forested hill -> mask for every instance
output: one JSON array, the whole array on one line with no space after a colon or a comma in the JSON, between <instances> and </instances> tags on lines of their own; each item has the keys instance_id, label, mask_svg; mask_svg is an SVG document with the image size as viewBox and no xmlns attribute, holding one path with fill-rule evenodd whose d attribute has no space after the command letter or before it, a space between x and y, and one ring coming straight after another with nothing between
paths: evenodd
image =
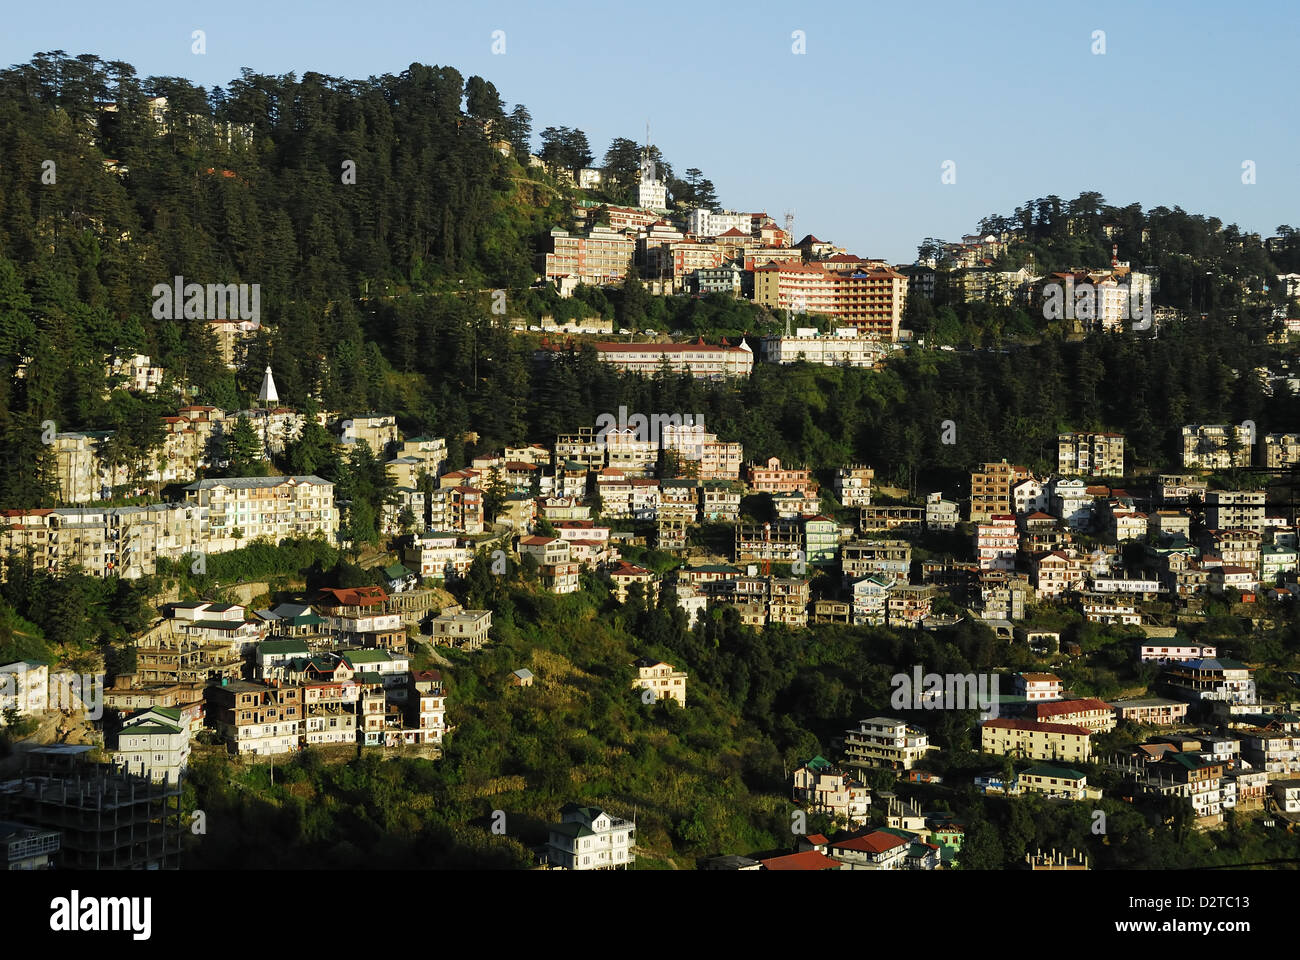
<instances>
[{"instance_id":1,"label":"forested hill","mask_svg":"<svg viewBox=\"0 0 1300 960\"><path fill-rule=\"evenodd\" d=\"M231 408L239 403L235 380L220 362L206 324L152 317L152 289L178 275L190 282L259 284L262 334L250 355L250 368L273 355L282 396L297 406L311 393L330 409L409 408L392 397L392 376L360 297L379 293L525 286L532 281L535 241L565 215L558 194L524 174L514 157L527 155L529 116L520 104L508 116L493 84L446 67L413 64L403 73L352 81L318 74L266 76L246 72L223 88L202 89L181 78L138 78L130 64L51 53L0 73L0 323L0 439L27 474L40 451L40 423L52 419L60 430L145 428L168 410L141 409L124 395L104 404L104 355L143 353L194 387L200 400ZM23 475L1 480L6 502L31 499ZM166 117L150 116L151 97L168 100ZM505 157L491 143L511 142Z\"/></svg>"}]
</instances>

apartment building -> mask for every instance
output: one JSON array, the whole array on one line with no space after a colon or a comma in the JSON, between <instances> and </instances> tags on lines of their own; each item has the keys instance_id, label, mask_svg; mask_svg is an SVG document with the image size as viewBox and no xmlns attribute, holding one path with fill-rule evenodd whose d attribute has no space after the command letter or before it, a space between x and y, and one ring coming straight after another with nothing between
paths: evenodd
<instances>
[{"instance_id":1,"label":"apartment building","mask_svg":"<svg viewBox=\"0 0 1300 960\"><path fill-rule=\"evenodd\" d=\"M791 520L758 524L741 523L736 525L734 540L734 559L738 561L757 560L773 560L779 562L789 562L797 559L804 546L803 529L799 522Z\"/></svg>"},{"instance_id":2,"label":"apartment building","mask_svg":"<svg viewBox=\"0 0 1300 960\"><path fill-rule=\"evenodd\" d=\"M763 464L751 463L747 469L747 482L751 492L777 494L804 492L817 489L817 484L812 478L811 470L807 468L784 467L779 457L771 457Z\"/></svg>"},{"instance_id":3,"label":"apartment building","mask_svg":"<svg viewBox=\"0 0 1300 960\"><path fill-rule=\"evenodd\" d=\"M555 228L550 231L550 250L544 254L543 272L547 281L555 284L562 296L568 296L580 284L603 286L621 282L631 266L636 250L636 240L612 228L595 225L585 234L579 233L571 234L566 230Z\"/></svg>"},{"instance_id":4,"label":"apartment building","mask_svg":"<svg viewBox=\"0 0 1300 960\"><path fill-rule=\"evenodd\" d=\"M1075 475L1085 477L1122 477L1124 473L1124 435L1115 433L1072 432L1060 434L1058 438L1058 472L1068 476Z\"/></svg>"},{"instance_id":5,"label":"apartment building","mask_svg":"<svg viewBox=\"0 0 1300 960\"><path fill-rule=\"evenodd\" d=\"M259 682L231 680L207 688L205 694L208 720L236 753L262 756L291 752L298 749L302 732L302 690L296 686L278 687Z\"/></svg>"},{"instance_id":6,"label":"apartment building","mask_svg":"<svg viewBox=\"0 0 1300 960\"><path fill-rule=\"evenodd\" d=\"M190 733L188 723L182 721L180 709L163 707L142 711L125 720L118 735L117 748L112 751L115 762L122 764L127 772L146 777L155 782L162 781L177 783L186 769L190 752Z\"/></svg>"},{"instance_id":7,"label":"apartment building","mask_svg":"<svg viewBox=\"0 0 1300 960\"><path fill-rule=\"evenodd\" d=\"M907 531L919 533L923 529L925 517L925 508L920 506L875 504L861 507L859 511L859 530L864 533L888 532L895 530Z\"/></svg>"},{"instance_id":8,"label":"apartment building","mask_svg":"<svg viewBox=\"0 0 1300 960\"><path fill-rule=\"evenodd\" d=\"M695 424L678 426L674 424L664 424L660 433L660 445L664 451L676 454L684 475L704 481L733 481L739 478L743 459L743 445L737 442L721 442L717 435L703 430L701 419L697 416Z\"/></svg>"},{"instance_id":9,"label":"apartment building","mask_svg":"<svg viewBox=\"0 0 1300 960\"><path fill-rule=\"evenodd\" d=\"M652 601L657 597L658 585L658 578L651 570L627 562L623 562L609 572L615 598L620 603L627 603L628 592L632 585L638 584L642 585L643 595Z\"/></svg>"},{"instance_id":10,"label":"apartment building","mask_svg":"<svg viewBox=\"0 0 1300 960\"><path fill-rule=\"evenodd\" d=\"M1033 584L1039 597L1048 598L1059 596L1069 591L1080 589L1085 581L1081 565L1077 559L1064 551L1051 551L1033 556L1030 560L1030 566Z\"/></svg>"},{"instance_id":11,"label":"apartment building","mask_svg":"<svg viewBox=\"0 0 1300 960\"><path fill-rule=\"evenodd\" d=\"M979 567L983 570L1014 570L1019 544L1019 533L1015 518L1008 514L993 515L986 521L977 523L974 538L975 553Z\"/></svg>"},{"instance_id":12,"label":"apartment building","mask_svg":"<svg viewBox=\"0 0 1300 960\"><path fill-rule=\"evenodd\" d=\"M474 556L473 551L458 533L432 530L410 536L402 550L402 562L423 577L431 579L453 579L467 575Z\"/></svg>"},{"instance_id":13,"label":"apartment building","mask_svg":"<svg viewBox=\"0 0 1300 960\"><path fill-rule=\"evenodd\" d=\"M1270 781L1292 778L1300 773L1300 734L1292 732L1255 730L1244 734L1241 741L1241 756L1255 769L1265 771Z\"/></svg>"},{"instance_id":14,"label":"apartment building","mask_svg":"<svg viewBox=\"0 0 1300 960\"><path fill-rule=\"evenodd\" d=\"M1203 478L1194 475L1162 474L1158 478L1158 495L1161 503L1173 506L1185 506L1195 499L1204 500L1208 482Z\"/></svg>"},{"instance_id":15,"label":"apartment building","mask_svg":"<svg viewBox=\"0 0 1300 960\"><path fill-rule=\"evenodd\" d=\"M632 689L651 690L656 700L667 699L675 700L684 709L686 705L686 690L687 674L662 661L647 657L640 657L632 664L637 673L632 685Z\"/></svg>"},{"instance_id":16,"label":"apartment building","mask_svg":"<svg viewBox=\"0 0 1300 960\"><path fill-rule=\"evenodd\" d=\"M1011 492L1016 483L1029 477L1029 471L1023 466L1008 464L1005 459L997 463L985 462L980 469L971 472L971 483L969 521L977 523L987 521L996 516L1009 514L1013 507Z\"/></svg>"},{"instance_id":17,"label":"apartment building","mask_svg":"<svg viewBox=\"0 0 1300 960\"><path fill-rule=\"evenodd\" d=\"M1214 425L1187 425L1182 427L1183 466L1189 468L1212 469L1226 469L1249 466L1253 458L1253 437L1251 429L1238 424L1229 425L1218 424Z\"/></svg>"},{"instance_id":18,"label":"apartment building","mask_svg":"<svg viewBox=\"0 0 1300 960\"><path fill-rule=\"evenodd\" d=\"M836 468L833 486L835 494L842 506L847 508L869 506L871 502L871 495L874 478L874 469L860 464L852 464Z\"/></svg>"},{"instance_id":19,"label":"apartment building","mask_svg":"<svg viewBox=\"0 0 1300 960\"><path fill-rule=\"evenodd\" d=\"M127 507L90 507L0 511L0 558L18 557L30 551L35 568L58 574L78 566L83 573L96 577L115 576L130 580L156 573L158 558L178 561L198 549L213 549L203 543L198 512L191 504L162 503Z\"/></svg>"},{"instance_id":20,"label":"apartment building","mask_svg":"<svg viewBox=\"0 0 1300 960\"><path fill-rule=\"evenodd\" d=\"M1265 526L1265 490L1241 491L1213 490L1206 493L1206 526L1215 530L1249 530L1262 533Z\"/></svg>"},{"instance_id":21,"label":"apartment building","mask_svg":"<svg viewBox=\"0 0 1300 960\"><path fill-rule=\"evenodd\" d=\"M907 581L910 577L912 554L911 544L903 540L876 540L848 541L840 547L840 560L842 573L845 578L851 580L874 575Z\"/></svg>"},{"instance_id":22,"label":"apartment building","mask_svg":"<svg viewBox=\"0 0 1300 960\"><path fill-rule=\"evenodd\" d=\"M334 484L315 476L278 476L280 477L205 479L184 488L187 502L197 508L200 540L208 552L223 552L242 548L258 538L268 538L277 543L284 538L306 538L319 534L331 543L335 540L340 516L334 502Z\"/></svg>"},{"instance_id":23,"label":"apartment building","mask_svg":"<svg viewBox=\"0 0 1300 960\"><path fill-rule=\"evenodd\" d=\"M1091 731L1078 725L1040 722L1005 718L994 718L981 723L981 750L986 753L1038 760L1085 761L1091 756Z\"/></svg>"},{"instance_id":24,"label":"apartment building","mask_svg":"<svg viewBox=\"0 0 1300 960\"><path fill-rule=\"evenodd\" d=\"M892 626L917 628L931 614L933 601L938 591L933 585L913 585L895 581L886 590L886 623Z\"/></svg>"},{"instance_id":25,"label":"apartment building","mask_svg":"<svg viewBox=\"0 0 1300 960\"><path fill-rule=\"evenodd\" d=\"M806 263L787 261L769 263L754 269L754 301L765 306L793 312L829 315L865 335L886 341L896 341L907 294L907 278L888 265L878 261L859 261L855 259L853 269L841 270L820 262Z\"/></svg>"},{"instance_id":26,"label":"apartment building","mask_svg":"<svg viewBox=\"0 0 1300 960\"><path fill-rule=\"evenodd\" d=\"M860 722L858 726L847 731L844 740L844 750L847 763L854 766L879 767L908 770L932 748L924 729L899 720L885 717L874 717Z\"/></svg>"}]
</instances>

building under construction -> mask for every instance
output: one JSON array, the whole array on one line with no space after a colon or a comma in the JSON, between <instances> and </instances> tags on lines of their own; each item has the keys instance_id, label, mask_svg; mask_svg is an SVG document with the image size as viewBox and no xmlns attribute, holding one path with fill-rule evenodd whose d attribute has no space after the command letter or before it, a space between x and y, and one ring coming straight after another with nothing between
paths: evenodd
<instances>
[{"instance_id":1,"label":"building under construction","mask_svg":"<svg viewBox=\"0 0 1300 960\"><path fill-rule=\"evenodd\" d=\"M61 833L61 843L55 860L58 870L179 869L182 829L179 783L155 783L110 764L92 762L88 756L90 746L60 745L33 749L26 756L26 766L20 778L0 782L0 817Z\"/></svg>"}]
</instances>

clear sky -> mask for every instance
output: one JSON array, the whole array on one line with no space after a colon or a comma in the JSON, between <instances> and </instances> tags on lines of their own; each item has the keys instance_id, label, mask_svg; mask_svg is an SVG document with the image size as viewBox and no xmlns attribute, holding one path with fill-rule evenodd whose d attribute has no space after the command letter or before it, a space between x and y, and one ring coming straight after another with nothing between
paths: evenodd
<instances>
[{"instance_id":1,"label":"clear sky","mask_svg":"<svg viewBox=\"0 0 1300 960\"><path fill-rule=\"evenodd\" d=\"M989 213L1009 214L1021 202L1054 193L1065 199L1095 188L1111 203L1179 206L1269 236L1280 223L1300 224L1300 130L1295 121L1295 53L1300 34L1300 4L1282 0L1237 5L1203 2L852 2L815 8L788 2L487 2L292 0L157 3L73 1L6 5L0 59L6 66L54 49L132 62L140 76L180 75L207 86L224 84L246 66L261 73L358 77L401 72L413 61L450 65L494 82L506 104L526 103L537 131L551 124L584 129L599 160L612 137L643 138L645 125L677 172L697 166L714 182L723 206L781 215L794 208L797 234L814 233L861 255L911 262L923 237L955 239ZM191 33L206 32L206 54L193 54ZM1256 183L1243 184L1243 161L1254 161ZM955 163L955 183L941 183L944 161ZM497 29L505 32L505 53L491 52ZM1104 31L1105 53L1093 53L1097 30ZM794 31L802 31L804 53L795 53Z\"/></svg>"}]
</instances>

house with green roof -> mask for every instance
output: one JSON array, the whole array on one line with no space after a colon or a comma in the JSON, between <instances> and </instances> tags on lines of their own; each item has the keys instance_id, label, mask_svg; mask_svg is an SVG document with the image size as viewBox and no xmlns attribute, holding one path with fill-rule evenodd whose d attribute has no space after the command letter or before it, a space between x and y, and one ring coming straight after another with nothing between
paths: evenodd
<instances>
[{"instance_id":1,"label":"house with green roof","mask_svg":"<svg viewBox=\"0 0 1300 960\"><path fill-rule=\"evenodd\" d=\"M563 806L561 823L550 826L545 855L546 862L554 868L577 870L626 869L636 860L633 851L635 827L634 822L614 817L599 808L570 803Z\"/></svg>"},{"instance_id":2,"label":"house with green roof","mask_svg":"<svg viewBox=\"0 0 1300 960\"><path fill-rule=\"evenodd\" d=\"M129 773L150 778L154 782L178 783L186 768L190 751L190 738L188 726L181 723L181 711L173 708L155 708L141 712L126 720L118 735L116 748L110 751L115 762L123 766Z\"/></svg>"},{"instance_id":3,"label":"house with green roof","mask_svg":"<svg viewBox=\"0 0 1300 960\"><path fill-rule=\"evenodd\" d=\"M1017 786L1021 792L1037 792L1052 798L1075 800L1084 800L1089 794L1086 775L1074 769L1044 764L1032 767L1020 773L1017 778ZM1097 796L1100 797L1100 791L1096 791Z\"/></svg>"}]
</instances>

